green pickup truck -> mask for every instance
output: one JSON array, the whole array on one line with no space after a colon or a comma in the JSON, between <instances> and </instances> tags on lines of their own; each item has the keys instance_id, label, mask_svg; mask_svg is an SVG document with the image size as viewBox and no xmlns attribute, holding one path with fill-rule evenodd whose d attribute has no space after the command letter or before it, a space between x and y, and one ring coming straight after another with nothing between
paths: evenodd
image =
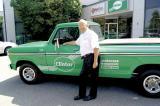
<instances>
[{"instance_id":1,"label":"green pickup truck","mask_svg":"<svg viewBox=\"0 0 160 106\"><path fill-rule=\"evenodd\" d=\"M99 36L100 49L101 59L100 64L99 77L121 78L132 79L130 78L135 78L140 91L146 96L153 97L160 97L160 38L153 39L155 38L144 38L122 39L103 39L103 38L99 24L92 22L88 22L90 29L94 30ZM36 42L20 45L16 47L9 49L8 55L11 61L10 67L15 70L19 70L20 77L25 83L30 84L36 83L40 78L39 76L47 74L58 75L79 76L82 64L81 57L79 51L79 46L63 45L64 42L75 40L80 36L77 22L66 23L58 24L55 28L48 41L44 41Z\"/></svg>"}]
</instances>

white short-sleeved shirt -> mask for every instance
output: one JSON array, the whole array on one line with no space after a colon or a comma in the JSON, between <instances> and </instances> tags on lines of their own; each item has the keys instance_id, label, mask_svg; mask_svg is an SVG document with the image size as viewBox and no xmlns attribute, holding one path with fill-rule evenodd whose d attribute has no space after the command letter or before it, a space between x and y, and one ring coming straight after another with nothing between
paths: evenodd
<instances>
[{"instance_id":1,"label":"white short-sleeved shirt","mask_svg":"<svg viewBox=\"0 0 160 106\"><path fill-rule=\"evenodd\" d=\"M94 52L94 48L99 48L98 35L93 31L89 29L87 29L84 33L80 34L79 38L76 40L76 44L80 46L80 50L81 56L83 56L87 54L92 53Z\"/></svg>"}]
</instances>

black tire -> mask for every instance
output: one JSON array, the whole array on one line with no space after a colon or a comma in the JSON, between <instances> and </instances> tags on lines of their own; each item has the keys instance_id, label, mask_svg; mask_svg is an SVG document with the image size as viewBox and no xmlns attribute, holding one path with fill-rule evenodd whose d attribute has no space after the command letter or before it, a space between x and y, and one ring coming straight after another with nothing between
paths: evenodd
<instances>
[{"instance_id":1,"label":"black tire","mask_svg":"<svg viewBox=\"0 0 160 106\"><path fill-rule=\"evenodd\" d=\"M6 47L4 51L4 55L7 55L8 50L12 47Z\"/></svg>"},{"instance_id":2,"label":"black tire","mask_svg":"<svg viewBox=\"0 0 160 106\"><path fill-rule=\"evenodd\" d=\"M139 93L140 93L144 96L154 98L159 98L160 96L160 88L159 89L155 88L157 87L155 86L160 87L160 74L160 70L155 70L156 69L152 70L149 70L141 74L139 78L138 83ZM149 89L149 85L151 88L152 89Z\"/></svg>"},{"instance_id":3,"label":"black tire","mask_svg":"<svg viewBox=\"0 0 160 106\"><path fill-rule=\"evenodd\" d=\"M19 69L19 73L21 80L27 84L36 84L40 81L40 77L41 73L40 73L38 68L33 65L29 64L25 64L21 65ZM26 73L29 69L32 73L34 77L32 78L30 77L30 81L29 78L28 78L27 79L27 75L29 76L28 77L30 76L32 75L29 75L28 74L30 73L26 74L25 76L24 73Z\"/></svg>"}]
</instances>

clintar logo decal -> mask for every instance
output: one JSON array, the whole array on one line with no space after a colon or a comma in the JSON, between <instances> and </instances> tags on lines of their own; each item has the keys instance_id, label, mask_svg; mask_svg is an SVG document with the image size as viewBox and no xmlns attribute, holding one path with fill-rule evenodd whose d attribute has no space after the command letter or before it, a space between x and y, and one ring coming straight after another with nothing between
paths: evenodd
<instances>
[{"instance_id":1,"label":"clintar logo decal","mask_svg":"<svg viewBox=\"0 0 160 106\"><path fill-rule=\"evenodd\" d=\"M122 1L116 1L115 3L114 1L113 8L113 9L117 10L121 8L122 6Z\"/></svg>"},{"instance_id":2,"label":"clintar logo decal","mask_svg":"<svg viewBox=\"0 0 160 106\"><path fill-rule=\"evenodd\" d=\"M72 71L73 68L74 70L75 64L73 61L73 60L70 59L65 57L58 57L60 58L56 58L54 62L54 66L56 66L60 71L67 72Z\"/></svg>"},{"instance_id":3,"label":"clintar logo decal","mask_svg":"<svg viewBox=\"0 0 160 106\"><path fill-rule=\"evenodd\" d=\"M108 11L109 13L116 12L123 10L127 10L128 8L128 0L108 0Z\"/></svg>"}]
</instances>

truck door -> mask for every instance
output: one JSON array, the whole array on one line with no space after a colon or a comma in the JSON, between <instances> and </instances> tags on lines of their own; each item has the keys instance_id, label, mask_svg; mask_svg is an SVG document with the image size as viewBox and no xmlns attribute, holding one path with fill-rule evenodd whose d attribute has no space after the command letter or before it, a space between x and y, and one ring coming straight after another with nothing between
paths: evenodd
<instances>
[{"instance_id":1,"label":"truck door","mask_svg":"<svg viewBox=\"0 0 160 106\"><path fill-rule=\"evenodd\" d=\"M75 45L63 45L64 42L73 41L75 41L79 36L79 31L78 27L67 27L63 28L58 28L55 34L55 36L52 42L53 42L51 46L47 49L51 49L49 50L47 50L46 57L49 71L48 69L48 73L50 74L63 75L72 75L77 76L79 75L82 64L82 62L79 51L79 46Z\"/></svg>"}]
</instances>

